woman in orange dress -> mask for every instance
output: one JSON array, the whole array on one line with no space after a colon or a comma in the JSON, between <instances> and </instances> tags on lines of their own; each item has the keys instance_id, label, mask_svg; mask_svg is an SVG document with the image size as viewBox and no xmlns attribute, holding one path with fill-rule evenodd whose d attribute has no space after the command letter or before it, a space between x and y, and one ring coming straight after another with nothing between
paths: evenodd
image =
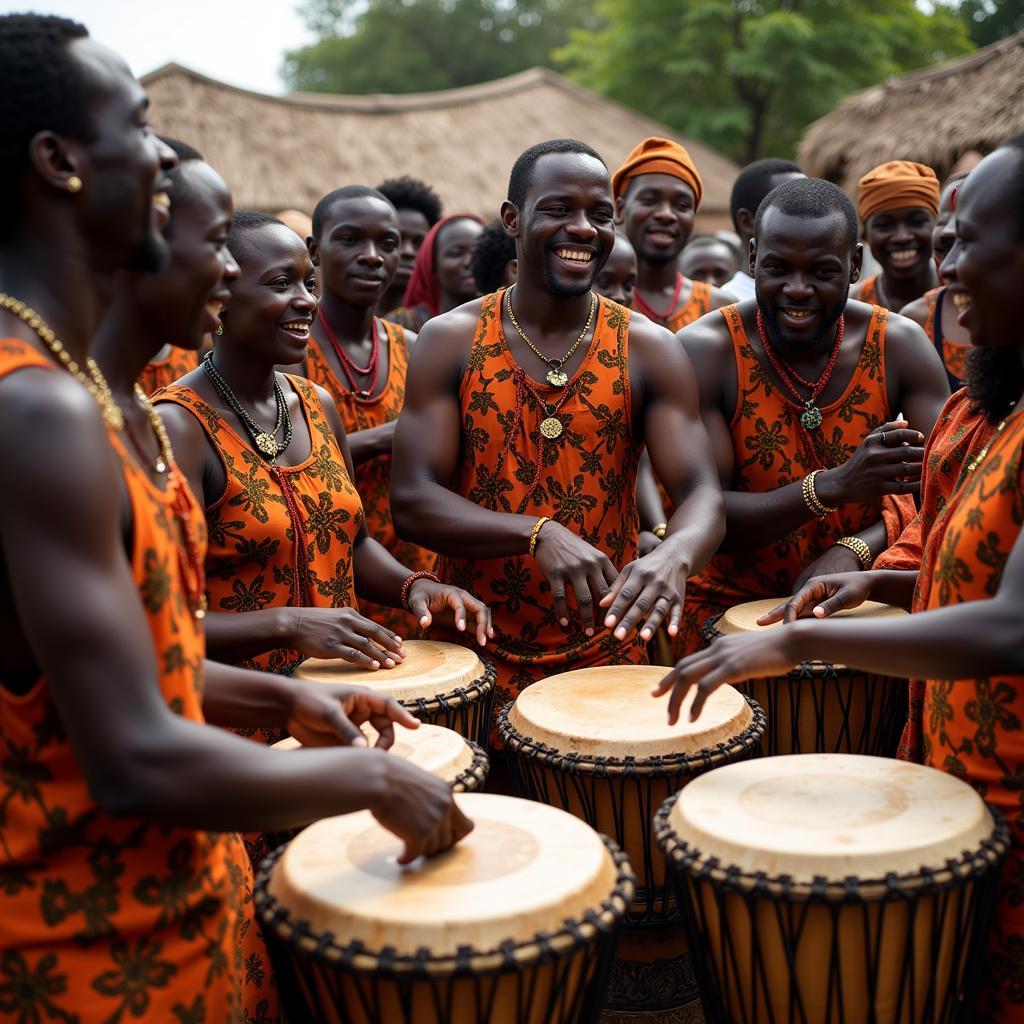
<instances>
[{"instance_id":1,"label":"woman in orange dress","mask_svg":"<svg viewBox=\"0 0 1024 1024\"><path fill-rule=\"evenodd\" d=\"M1024 197L1019 184L1024 174L1024 135L1017 135L985 159L964 183L957 209L957 239L945 262L955 261L961 325L969 330L973 344L967 397L990 424L990 435L968 460L957 485L926 534L909 618L878 621L800 619L781 629L719 640L707 650L683 659L658 687L659 695L671 691L669 718L678 717L680 701L695 686L697 715L708 693L723 683L784 673L803 661L817 659L846 664L883 675L924 679L923 699L912 708L906 747L926 764L964 779L1006 816L1013 842L1004 870L981 1005L974 1019L1010 1024L1024 1021L1024 794L1019 780L1024 772L1024 588L1024 372ZM860 601L846 574L812 580L791 601L786 617L810 613L820 617ZM861 574L874 582L870 595L893 604L906 599L909 572ZM962 415L964 397L958 393L946 409L951 416Z\"/></svg>"}]
</instances>

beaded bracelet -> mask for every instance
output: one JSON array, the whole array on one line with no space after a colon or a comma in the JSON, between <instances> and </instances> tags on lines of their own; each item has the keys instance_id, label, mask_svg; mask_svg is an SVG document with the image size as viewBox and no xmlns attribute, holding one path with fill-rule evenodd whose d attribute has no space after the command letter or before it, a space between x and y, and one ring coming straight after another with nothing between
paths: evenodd
<instances>
[{"instance_id":1,"label":"beaded bracelet","mask_svg":"<svg viewBox=\"0 0 1024 1024\"><path fill-rule=\"evenodd\" d=\"M857 556L861 563L862 569L866 570L869 569L873 562L873 558L871 550L868 544L863 540L856 536L844 536L836 541L837 545L845 547L852 551Z\"/></svg>"},{"instance_id":2,"label":"beaded bracelet","mask_svg":"<svg viewBox=\"0 0 1024 1024\"><path fill-rule=\"evenodd\" d=\"M529 556L535 557L535 550L540 530L546 522L550 521L550 517L543 516L538 519L533 528L530 536L529 545Z\"/></svg>"},{"instance_id":3,"label":"beaded bracelet","mask_svg":"<svg viewBox=\"0 0 1024 1024\"><path fill-rule=\"evenodd\" d=\"M818 499L813 479L824 470L815 470L804 477L801 485L803 500L810 511L817 519L823 519L838 510L825 505Z\"/></svg>"},{"instance_id":4,"label":"beaded bracelet","mask_svg":"<svg viewBox=\"0 0 1024 1024\"><path fill-rule=\"evenodd\" d=\"M419 571L411 574L406 578L402 586L400 600L402 607L409 611L413 610L409 607L409 595L412 586L417 580L424 579L428 579L436 583L440 583L439 578L431 572L427 571Z\"/></svg>"}]
</instances>

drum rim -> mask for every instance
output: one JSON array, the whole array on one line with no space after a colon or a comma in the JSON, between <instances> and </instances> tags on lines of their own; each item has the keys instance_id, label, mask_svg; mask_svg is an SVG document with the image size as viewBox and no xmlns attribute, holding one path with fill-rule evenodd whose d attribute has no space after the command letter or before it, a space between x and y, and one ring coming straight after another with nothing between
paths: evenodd
<instances>
[{"instance_id":1,"label":"drum rim","mask_svg":"<svg viewBox=\"0 0 1024 1024\"><path fill-rule=\"evenodd\" d=\"M413 954L397 955L392 946L373 951L356 938L344 946L338 944L332 932L317 933L303 920L294 921L288 912L269 891L269 883L276 863L288 847L282 846L271 852L260 864L253 890L253 903L256 919L268 935L313 958L319 963L339 966L355 974L376 976L388 979L447 979L472 974L483 976L521 970L545 963L557 955L574 953L602 935L612 935L623 922L634 895L635 877L624 852L611 838L598 833L613 860L616 876L613 890L598 907L588 910L582 918L565 918L557 931L537 933L533 938L519 941L508 940L492 950L476 950L466 945L453 954L434 958L426 947Z\"/></svg>"},{"instance_id":2,"label":"drum rim","mask_svg":"<svg viewBox=\"0 0 1024 1024\"><path fill-rule=\"evenodd\" d=\"M485 671L476 679L464 685L434 696L396 699L402 707L414 713L418 712L422 714L453 710L462 706L474 703L482 698L486 698L494 689L497 673L494 663L478 654Z\"/></svg>"},{"instance_id":3,"label":"drum rim","mask_svg":"<svg viewBox=\"0 0 1024 1024\"><path fill-rule=\"evenodd\" d=\"M453 792L475 792L483 786L489 774L490 762L488 755L479 745L472 741L462 737L474 754L470 765L456 776L450 783Z\"/></svg>"},{"instance_id":4,"label":"drum rim","mask_svg":"<svg viewBox=\"0 0 1024 1024\"><path fill-rule=\"evenodd\" d=\"M964 850L959 858L948 858L942 867L922 868L918 872L901 874L894 872L880 878L862 878L854 876L831 880L817 875L812 882L795 882L788 876L745 871L735 865L723 864L718 857L706 855L683 839L670 823L670 814L680 794L676 792L663 802L654 819L655 840L669 863L670 869L695 881L713 881L727 892L779 901L790 900L809 903L836 904L875 903L936 894L972 878L978 878L999 868L1010 847L1010 833L1004 815L992 804L985 804L993 818L993 830L976 851Z\"/></svg>"},{"instance_id":5,"label":"drum rim","mask_svg":"<svg viewBox=\"0 0 1024 1024\"><path fill-rule=\"evenodd\" d=\"M562 751L523 735L508 720L514 701L508 701L497 714L498 734L508 750L519 756L534 757L549 767L571 774L604 776L608 778L641 776L651 778L685 776L697 771L704 772L718 765L744 759L759 748L767 726L766 714L755 699L740 691L752 714L751 722L737 736L691 753L668 754L649 757L606 757Z\"/></svg>"}]
</instances>

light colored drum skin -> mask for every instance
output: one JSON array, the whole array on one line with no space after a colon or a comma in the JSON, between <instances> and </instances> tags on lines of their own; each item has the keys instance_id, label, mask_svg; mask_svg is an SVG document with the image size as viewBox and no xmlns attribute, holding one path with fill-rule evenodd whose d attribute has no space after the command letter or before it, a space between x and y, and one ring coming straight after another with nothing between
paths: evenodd
<instances>
[{"instance_id":1,"label":"light colored drum skin","mask_svg":"<svg viewBox=\"0 0 1024 1024\"><path fill-rule=\"evenodd\" d=\"M754 698L766 712L767 726L762 743L762 753L767 756L798 753L849 753L893 757L906 719L908 682L822 662L809 662L780 677L772 677L736 684L741 691ZM781 622L768 626L758 626L756 619L786 600L770 598L738 605L706 623L701 633L707 644L722 636L786 627ZM905 610L870 601L857 608L841 611L830 618L881 618L906 615Z\"/></svg>"},{"instance_id":2,"label":"light colored drum skin","mask_svg":"<svg viewBox=\"0 0 1024 1024\"><path fill-rule=\"evenodd\" d=\"M603 993L617 929L632 894L632 877L622 855L581 821L554 808L517 798L465 793L456 798L462 810L474 820L474 831L449 852L402 867L395 861L403 846L367 812L325 819L307 828L264 869L257 883L256 908L269 941L292 966L283 983L300 989L307 1008L296 1019L365 1024L572 1024L595 1020Z\"/></svg>"},{"instance_id":3,"label":"light colored drum skin","mask_svg":"<svg viewBox=\"0 0 1024 1024\"><path fill-rule=\"evenodd\" d=\"M470 649L459 645L429 640L404 641L406 659L391 669L368 670L338 659L307 659L293 672L296 678L317 682L331 682L361 685L394 698L420 720L451 729L486 748L489 729L495 674L493 666Z\"/></svg>"},{"instance_id":4,"label":"light colored drum skin","mask_svg":"<svg viewBox=\"0 0 1024 1024\"><path fill-rule=\"evenodd\" d=\"M709 1024L807 1021L816 1024L943 1024L972 1017L956 1017L963 988L976 983L992 911L999 866L1008 846L1008 834L970 786L947 774L915 764L865 756L819 754L765 758L729 765L700 777L664 805L656 821L657 841L676 869L682 907Z\"/></svg>"}]
</instances>

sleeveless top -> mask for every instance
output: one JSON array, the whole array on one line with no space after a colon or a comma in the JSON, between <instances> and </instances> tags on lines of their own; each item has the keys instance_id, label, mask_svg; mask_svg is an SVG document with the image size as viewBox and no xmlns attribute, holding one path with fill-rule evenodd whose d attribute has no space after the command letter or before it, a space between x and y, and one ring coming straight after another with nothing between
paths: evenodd
<instances>
[{"instance_id":1,"label":"sleeveless top","mask_svg":"<svg viewBox=\"0 0 1024 1024\"><path fill-rule=\"evenodd\" d=\"M246 612L273 607L329 607L356 606L352 560L354 543L363 518L361 503L313 383L286 373L287 380L298 395L311 437L311 454L296 467L273 466L255 452L216 411L191 389L177 384L156 395L156 402L172 402L189 410L198 420L222 461L227 482L223 495L205 510L209 540L206 568L209 609L218 612ZM244 661L243 666L288 674L304 659L298 651L278 649Z\"/></svg>"},{"instance_id":2,"label":"sleeveless top","mask_svg":"<svg viewBox=\"0 0 1024 1024\"><path fill-rule=\"evenodd\" d=\"M873 305L877 305L879 301L877 287L878 275L874 275L864 280L862 284L858 296L858 300Z\"/></svg>"},{"instance_id":3,"label":"sleeveless top","mask_svg":"<svg viewBox=\"0 0 1024 1024\"><path fill-rule=\"evenodd\" d=\"M0 1015L6 1020L118 1021L128 1017L167 1021L239 1022L257 1013L271 1021L279 1018L269 975L269 961L251 913L252 874L240 837L112 817L95 804L44 677L26 693L16 694L0 684L0 747L4 752L0 841ZM191 721L202 722L204 631L188 607L185 595L202 581L189 579L175 502L184 499L191 507L197 545L206 543L201 511L183 479L174 472L162 492L130 458L115 431L107 431L120 463L132 515L131 565L153 639L162 697L174 712ZM25 367L57 368L23 340L0 340L0 378Z\"/></svg>"},{"instance_id":4,"label":"sleeveless top","mask_svg":"<svg viewBox=\"0 0 1024 1024\"><path fill-rule=\"evenodd\" d=\"M408 354L403 327L377 318L374 322L383 333L388 353L388 375L381 393L368 399L357 398L347 381L343 381L335 374L316 341L312 340L308 348L306 364L308 378L328 391L336 401L347 435L381 425L397 419L404 401ZM435 559L434 553L398 538L393 525L389 495L392 458L389 452L355 466L355 485L362 503L366 525L370 535L381 544L404 566L412 572L432 569ZM419 629L415 616L402 609L396 609L363 600L361 604L361 614L386 626L405 639L416 636Z\"/></svg>"},{"instance_id":5,"label":"sleeveless top","mask_svg":"<svg viewBox=\"0 0 1024 1024\"><path fill-rule=\"evenodd\" d=\"M712 287L709 283L694 280L689 282L691 286L691 293L688 300L667 318L651 318L655 322L667 328L674 333L698 319L711 310ZM634 310L645 312L637 306L634 298Z\"/></svg>"},{"instance_id":6,"label":"sleeveless top","mask_svg":"<svg viewBox=\"0 0 1024 1024\"><path fill-rule=\"evenodd\" d=\"M582 364L565 389L529 378L511 355L500 323L504 289L485 297L459 390L462 417L460 462L452 490L476 504L494 511L551 517L606 554L618 570L637 557L638 517L635 499L636 471L642 445L633 437L628 355L630 311L600 296L594 335ZM495 638L484 654L496 663L499 685L510 697L536 679L577 668L610 663L645 663L645 647L637 638L619 642L604 627L588 638L574 615L567 630L559 625L547 581L532 558L525 554L491 559L439 556L436 570L441 580L464 588L491 606ZM529 388L547 404L563 401L556 414L565 427L558 439L546 440L538 429L546 414ZM465 635L450 631L442 638L467 644Z\"/></svg>"},{"instance_id":7,"label":"sleeveless top","mask_svg":"<svg viewBox=\"0 0 1024 1024\"><path fill-rule=\"evenodd\" d=\"M862 350L848 384L838 399L819 408L823 418L820 427L810 432L799 421L802 409L774 384L748 338L736 304L721 309L732 339L737 376L737 401L731 422L735 467L731 490L756 493L775 490L803 479L811 470L837 467L851 457L865 436L874 428L892 418L887 395L884 352L888 310L874 306ZM811 519L792 532L758 549L718 553L703 571L690 579L687 590L682 649L690 652L700 646L700 629L705 617L749 600L790 595L799 573L843 536L857 533L884 517L891 543L917 511L909 494L875 501L846 504L822 520Z\"/></svg>"},{"instance_id":8,"label":"sleeveless top","mask_svg":"<svg viewBox=\"0 0 1024 1024\"><path fill-rule=\"evenodd\" d=\"M197 368L200 363L200 352L172 347L165 358L152 361L146 366L139 378L139 383L146 395L153 395L156 391L168 386L186 374Z\"/></svg>"},{"instance_id":9,"label":"sleeveless top","mask_svg":"<svg viewBox=\"0 0 1024 1024\"><path fill-rule=\"evenodd\" d=\"M942 330L942 310L947 291L947 287L939 287L926 293L924 297L927 302L928 314L924 328L942 359L952 391L956 391L965 384L967 372L967 356L970 350L970 345L957 344L944 337Z\"/></svg>"}]
</instances>

